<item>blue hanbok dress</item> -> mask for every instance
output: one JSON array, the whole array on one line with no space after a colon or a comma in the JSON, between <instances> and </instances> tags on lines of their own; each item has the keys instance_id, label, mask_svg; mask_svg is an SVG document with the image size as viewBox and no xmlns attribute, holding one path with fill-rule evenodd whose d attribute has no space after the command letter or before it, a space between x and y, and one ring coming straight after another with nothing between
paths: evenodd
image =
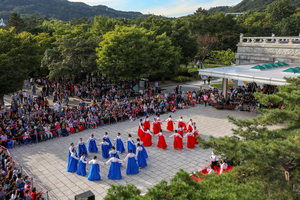
<instances>
[{"instance_id":1,"label":"blue hanbok dress","mask_svg":"<svg viewBox=\"0 0 300 200\"><path fill-rule=\"evenodd\" d=\"M134 153L135 155L136 151L136 147L134 144L133 145L131 141L133 140L129 141L130 140L127 141L128 153L129 153L131 149L133 154Z\"/></svg>"},{"instance_id":2,"label":"blue hanbok dress","mask_svg":"<svg viewBox=\"0 0 300 200\"><path fill-rule=\"evenodd\" d=\"M130 175L139 173L139 169L137 163L137 161L134 156L133 157L129 157L128 160L126 172L127 175Z\"/></svg>"},{"instance_id":3,"label":"blue hanbok dress","mask_svg":"<svg viewBox=\"0 0 300 200\"><path fill-rule=\"evenodd\" d=\"M111 158L107 163L109 163L111 161L110 169L109 170L108 174L108 178L113 179L120 179L122 178L120 166L119 159L115 158Z\"/></svg>"},{"instance_id":4,"label":"blue hanbok dress","mask_svg":"<svg viewBox=\"0 0 300 200\"><path fill-rule=\"evenodd\" d=\"M69 172L73 173L77 171L77 168L78 160L71 156L70 157L70 158L67 169L67 172ZM77 157L76 153L74 153L75 157Z\"/></svg>"},{"instance_id":5,"label":"blue hanbok dress","mask_svg":"<svg viewBox=\"0 0 300 200\"><path fill-rule=\"evenodd\" d=\"M68 160L68 164L69 162L71 157L71 153L73 149L75 149L75 145L74 147L70 147L69 149ZM76 155L77 158L78 156L76 152L75 150Z\"/></svg>"},{"instance_id":6,"label":"blue hanbok dress","mask_svg":"<svg viewBox=\"0 0 300 200\"><path fill-rule=\"evenodd\" d=\"M143 152L146 159L148 158L148 156L147 152L145 148L141 143L140 146L141 147L143 148Z\"/></svg>"},{"instance_id":7,"label":"blue hanbok dress","mask_svg":"<svg viewBox=\"0 0 300 200\"><path fill-rule=\"evenodd\" d=\"M138 150L137 161L138 167L146 167L147 166L147 162L143 151L141 149L139 152Z\"/></svg>"},{"instance_id":8,"label":"blue hanbok dress","mask_svg":"<svg viewBox=\"0 0 300 200\"><path fill-rule=\"evenodd\" d=\"M89 147L88 148L89 152L96 152L97 153L98 152L98 148L96 142L94 138L90 138L89 141L90 139L89 143Z\"/></svg>"},{"instance_id":9,"label":"blue hanbok dress","mask_svg":"<svg viewBox=\"0 0 300 200\"><path fill-rule=\"evenodd\" d=\"M84 155L83 158L82 156L79 162L79 164L77 170L77 174L82 176L86 176L87 175L86 170L86 159Z\"/></svg>"},{"instance_id":10,"label":"blue hanbok dress","mask_svg":"<svg viewBox=\"0 0 300 200\"><path fill-rule=\"evenodd\" d=\"M102 142L101 144L102 156L102 157L107 159L108 157L109 159L109 145L106 145L106 144Z\"/></svg>"},{"instance_id":11,"label":"blue hanbok dress","mask_svg":"<svg viewBox=\"0 0 300 200\"><path fill-rule=\"evenodd\" d=\"M101 180L100 172L100 168L99 164L94 161L91 166L90 169L87 179L91 181Z\"/></svg>"},{"instance_id":12,"label":"blue hanbok dress","mask_svg":"<svg viewBox=\"0 0 300 200\"><path fill-rule=\"evenodd\" d=\"M123 142L121 138L119 140L117 137L116 144L116 150L122 153L126 151L125 150Z\"/></svg>"},{"instance_id":13,"label":"blue hanbok dress","mask_svg":"<svg viewBox=\"0 0 300 200\"><path fill-rule=\"evenodd\" d=\"M83 152L84 154L85 152L85 156L89 155L88 154L87 149L84 143L82 142L81 141L78 145L78 155L81 156Z\"/></svg>"},{"instance_id":14,"label":"blue hanbok dress","mask_svg":"<svg viewBox=\"0 0 300 200\"><path fill-rule=\"evenodd\" d=\"M112 147L112 144L109 138L110 137L106 137L104 136L105 139L108 144L109 142L109 149L113 148Z\"/></svg>"}]
</instances>

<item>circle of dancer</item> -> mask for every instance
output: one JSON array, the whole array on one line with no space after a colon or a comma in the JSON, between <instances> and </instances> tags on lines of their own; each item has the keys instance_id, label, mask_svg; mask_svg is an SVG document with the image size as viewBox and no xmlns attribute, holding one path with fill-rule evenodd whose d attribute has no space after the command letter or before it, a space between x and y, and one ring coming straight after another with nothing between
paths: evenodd
<instances>
[{"instance_id":1,"label":"circle of dancer","mask_svg":"<svg viewBox=\"0 0 300 200\"><path fill-rule=\"evenodd\" d=\"M172 133L168 138L174 137L173 145L175 149L183 149L183 139L187 137L187 148L195 148L195 144L198 144L196 136L199 136L195 124L191 118L188 123L184 122L182 117L178 120L173 120L171 114L167 120L160 119L160 114L154 120L150 120L148 116L143 120L141 119L138 129L138 135L139 137L135 143L130 133L128 134L127 145L127 156L122 160L119 155L123 155L125 151L124 142L120 133L118 135L114 140L105 132L104 136L98 139L92 134L86 142L81 137L76 146L73 142L69 148L68 164L67 171L71 173L76 173L82 176L87 176L87 179L91 181L101 180L100 171L100 166L106 165L110 165L107 178L117 180L122 178L121 167L127 161L126 172L127 175L133 175L139 173L139 168L143 168L147 166L147 161L148 155L145 147L153 146L152 137L158 137L157 147L164 149L167 149L166 136L163 132L161 126L163 122L167 122L166 130ZM98 153L99 149L101 149L102 158L109 160L106 162L100 162L95 154L92 160L87 161L86 157L90 153ZM91 165L88 174L86 168L88 163ZM175 131L174 124L178 122L178 126ZM152 133L150 130L152 124ZM114 145L111 143L115 141Z\"/></svg>"}]
</instances>

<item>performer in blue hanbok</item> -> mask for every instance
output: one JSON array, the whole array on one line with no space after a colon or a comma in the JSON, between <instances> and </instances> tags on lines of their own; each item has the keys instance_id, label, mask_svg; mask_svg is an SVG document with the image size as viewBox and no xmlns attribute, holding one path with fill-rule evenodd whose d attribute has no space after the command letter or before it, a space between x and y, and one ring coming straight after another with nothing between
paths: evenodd
<instances>
[{"instance_id":1,"label":"performer in blue hanbok","mask_svg":"<svg viewBox=\"0 0 300 200\"><path fill-rule=\"evenodd\" d=\"M116 154L116 158L120 159L119 155L117 154L121 152L117 151L115 147L113 145L112 150L109 151L109 156L110 154L112 158L114 154Z\"/></svg>"},{"instance_id":2,"label":"performer in blue hanbok","mask_svg":"<svg viewBox=\"0 0 300 200\"><path fill-rule=\"evenodd\" d=\"M90 161L89 160L89 164L91 164L90 170L88 175L87 179L91 181L100 180L101 180L100 171L100 165L104 165L106 164L98 161L97 160L97 156L94 156L94 159Z\"/></svg>"},{"instance_id":3,"label":"performer in blue hanbok","mask_svg":"<svg viewBox=\"0 0 300 200\"><path fill-rule=\"evenodd\" d=\"M82 155L82 153L84 153L86 157L88 154L87 149L85 144L87 143L81 139L83 138L80 138L80 140L77 145L76 148L78 148L78 155Z\"/></svg>"},{"instance_id":4,"label":"performer in blue hanbok","mask_svg":"<svg viewBox=\"0 0 300 200\"><path fill-rule=\"evenodd\" d=\"M71 146L69 148L68 160L68 164L69 163L71 156L71 154L73 150L73 149L77 148L74 146L74 143L71 143ZM76 154L76 149L75 152ZM77 154L76 155L77 157Z\"/></svg>"},{"instance_id":5,"label":"performer in blue hanbok","mask_svg":"<svg viewBox=\"0 0 300 200\"><path fill-rule=\"evenodd\" d=\"M86 153L82 152L79 163L77 170L77 174L82 176L86 176L87 172L86 174L86 166L87 162L86 159L85 154Z\"/></svg>"},{"instance_id":6,"label":"performer in blue hanbok","mask_svg":"<svg viewBox=\"0 0 300 200\"><path fill-rule=\"evenodd\" d=\"M145 156L143 152L143 148L139 145L141 144L138 144L137 153L136 152L137 157L137 161L138 167L145 167L147 166L147 162Z\"/></svg>"},{"instance_id":7,"label":"performer in blue hanbok","mask_svg":"<svg viewBox=\"0 0 300 200\"><path fill-rule=\"evenodd\" d=\"M132 134L128 134L128 139L127 143L128 151L129 153L131 149L132 151L135 155L136 151L136 147L131 135Z\"/></svg>"},{"instance_id":8,"label":"performer in blue hanbok","mask_svg":"<svg viewBox=\"0 0 300 200\"><path fill-rule=\"evenodd\" d=\"M136 155L132 153L132 150L130 150L129 154L125 157L124 162L128 160L127 165L126 174L128 175L135 174L139 173L139 169L137 164Z\"/></svg>"},{"instance_id":9,"label":"performer in blue hanbok","mask_svg":"<svg viewBox=\"0 0 300 200\"><path fill-rule=\"evenodd\" d=\"M104 138L103 137L103 142L99 143L100 144L97 146L101 146L102 153L102 157L105 158L109 158L109 142L108 144Z\"/></svg>"},{"instance_id":10,"label":"performer in blue hanbok","mask_svg":"<svg viewBox=\"0 0 300 200\"><path fill-rule=\"evenodd\" d=\"M69 172L73 173L77 171L77 166L79 158L78 158L76 154L75 149L73 149L71 154L69 164L68 162L67 172Z\"/></svg>"},{"instance_id":11,"label":"performer in blue hanbok","mask_svg":"<svg viewBox=\"0 0 300 200\"><path fill-rule=\"evenodd\" d=\"M116 141L115 145L116 143L116 150L122 153L126 151L125 150L122 138L119 132L118 135L113 141L117 140Z\"/></svg>"},{"instance_id":12,"label":"performer in blue hanbok","mask_svg":"<svg viewBox=\"0 0 300 200\"><path fill-rule=\"evenodd\" d=\"M91 136L86 143L90 144L89 145L88 149L90 153L91 152L96 152L97 153L98 152L98 148L95 140L99 141L99 139L95 138L93 134Z\"/></svg>"},{"instance_id":13,"label":"performer in blue hanbok","mask_svg":"<svg viewBox=\"0 0 300 200\"><path fill-rule=\"evenodd\" d=\"M116 159L116 154L114 154L112 159L111 157L106 163L107 166L111 161L110 170L109 168L108 178L113 179L120 179L122 178L120 166L120 163L124 162L123 161L117 158Z\"/></svg>"},{"instance_id":14,"label":"performer in blue hanbok","mask_svg":"<svg viewBox=\"0 0 300 200\"><path fill-rule=\"evenodd\" d=\"M139 143L140 145L143 149L143 152L146 159L148 158L148 156L147 152L145 148L141 143L140 139L138 138L137 139L136 147L137 149Z\"/></svg>"},{"instance_id":15,"label":"performer in blue hanbok","mask_svg":"<svg viewBox=\"0 0 300 200\"><path fill-rule=\"evenodd\" d=\"M113 148L112 147L112 142L111 144L112 139L109 135L108 137L108 133L106 131L104 137L100 138L103 139L103 138L106 139L106 142L109 143L109 149Z\"/></svg>"}]
</instances>

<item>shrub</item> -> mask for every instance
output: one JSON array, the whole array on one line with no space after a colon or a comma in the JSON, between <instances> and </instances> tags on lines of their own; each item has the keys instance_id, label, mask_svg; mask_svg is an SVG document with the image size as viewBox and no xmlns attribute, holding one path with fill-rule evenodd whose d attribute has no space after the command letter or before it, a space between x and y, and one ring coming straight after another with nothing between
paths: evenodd
<instances>
[{"instance_id":1,"label":"shrub","mask_svg":"<svg viewBox=\"0 0 300 200\"><path fill-rule=\"evenodd\" d=\"M192 77L196 78L199 78L199 74L198 70L200 69L197 68L190 68L189 70L188 68L188 72Z\"/></svg>"},{"instance_id":2,"label":"shrub","mask_svg":"<svg viewBox=\"0 0 300 200\"><path fill-rule=\"evenodd\" d=\"M190 76L190 74L188 72L189 69L183 66L180 66L175 74L177 76Z\"/></svg>"},{"instance_id":3,"label":"shrub","mask_svg":"<svg viewBox=\"0 0 300 200\"><path fill-rule=\"evenodd\" d=\"M178 82L182 82L191 81L191 78L186 76L179 76L175 77L173 81Z\"/></svg>"}]
</instances>

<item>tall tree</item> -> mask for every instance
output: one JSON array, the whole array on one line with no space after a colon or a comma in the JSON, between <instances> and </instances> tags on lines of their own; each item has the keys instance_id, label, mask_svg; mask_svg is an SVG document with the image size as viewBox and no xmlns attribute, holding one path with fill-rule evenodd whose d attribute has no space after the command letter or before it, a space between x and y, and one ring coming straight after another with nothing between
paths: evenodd
<instances>
[{"instance_id":1,"label":"tall tree","mask_svg":"<svg viewBox=\"0 0 300 200\"><path fill-rule=\"evenodd\" d=\"M95 50L98 45L100 41L100 37L91 37L87 40L82 37L69 38L63 37L57 40L54 44L58 46L54 48L46 50L45 55L42 61L42 67L46 67L50 70L49 76L50 78L65 77L70 77L75 79L80 78L84 75L91 73L97 70L96 55L96 50Z\"/></svg>"},{"instance_id":2,"label":"tall tree","mask_svg":"<svg viewBox=\"0 0 300 200\"><path fill-rule=\"evenodd\" d=\"M203 64L205 59L209 52L213 49L216 44L218 40L217 38L210 35L211 34L205 34L207 35L202 35L198 36L197 41L199 45L199 48L198 53L201 61L201 65Z\"/></svg>"},{"instance_id":3,"label":"tall tree","mask_svg":"<svg viewBox=\"0 0 300 200\"><path fill-rule=\"evenodd\" d=\"M269 18L271 21L272 22L279 22L283 19L288 17L295 13L296 7L289 4L287 0L284 0L280 1L275 1L267 6L266 11L266 12L269 16Z\"/></svg>"},{"instance_id":4,"label":"tall tree","mask_svg":"<svg viewBox=\"0 0 300 200\"><path fill-rule=\"evenodd\" d=\"M25 23L24 21L18 13L14 12L12 12L9 19L8 18L7 23L6 25L10 28L14 27L14 29L16 33L20 33L25 27Z\"/></svg>"},{"instance_id":5,"label":"tall tree","mask_svg":"<svg viewBox=\"0 0 300 200\"><path fill-rule=\"evenodd\" d=\"M17 91L22 88L25 79L28 78L28 74L33 70L32 67L37 65L38 55L38 48L37 43L34 37L30 34L25 32L21 34L16 34L13 28L9 30L0 30L0 102L3 106L4 101L3 98L5 94L12 93Z\"/></svg>"},{"instance_id":6,"label":"tall tree","mask_svg":"<svg viewBox=\"0 0 300 200\"><path fill-rule=\"evenodd\" d=\"M112 78L116 77L127 80L149 77L149 75L158 75L162 77L175 70L172 70L178 66L178 60L180 57L178 53L179 49L172 46L169 38L165 35L158 36L152 31L148 31L142 28L132 27L122 27L116 26L115 30L107 33L103 37L103 41L99 44L99 48L97 48L97 52L99 68L107 77Z\"/></svg>"}]
</instances>

